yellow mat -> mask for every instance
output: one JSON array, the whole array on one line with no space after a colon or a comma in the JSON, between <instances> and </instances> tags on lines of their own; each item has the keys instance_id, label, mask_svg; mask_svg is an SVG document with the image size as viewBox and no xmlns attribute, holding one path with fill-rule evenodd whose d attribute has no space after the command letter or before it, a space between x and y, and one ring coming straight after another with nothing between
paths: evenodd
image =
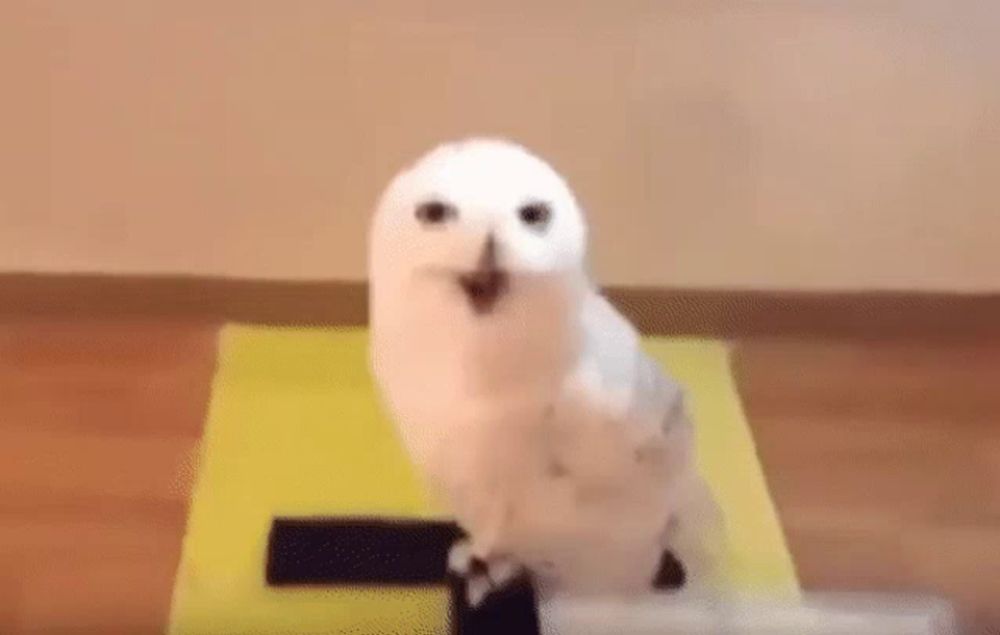
<instances>
[{"instance_id":1,"label":"yellow mat","mask_svg":"<svg viewBox=\"0 0 1000 635\"><path fill-rule=\"evenodd\" d=\"M427 499L378 404L367 364L367 332L362 329L285 329L231 326L222 333L219 361L181 561L175 583L170 630L174 634L206 635L226 633L283 634L353 633L445 633L447 596L444 590L268 588L264 580L267 538L273 516L353 515L428 518L445 518ZM728 576L739 590L794 595L799 587L733 383L725 344L713 341L646 338L647 349L690 390L700 449L699 459L725 512L729 547Z\"/></svg>"}]
</instances>

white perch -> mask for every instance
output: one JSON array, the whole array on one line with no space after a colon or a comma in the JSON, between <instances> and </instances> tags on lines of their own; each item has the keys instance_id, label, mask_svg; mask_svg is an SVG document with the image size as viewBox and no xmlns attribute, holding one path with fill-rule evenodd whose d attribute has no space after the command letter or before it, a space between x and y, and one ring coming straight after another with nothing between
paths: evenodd
<instances>
[{"instance_id":1,"label":"white perch","mask_svg":"<svg viewBox=\"0 0 1000 635\"><path fill-rule=\"evenodd\" d=\"M545 635L955 635L959 632L954 611L950 603L937 598L863 594L807 594L799 601L730 600L724 603L657 597L634 600L552 599L540 607L542 631Z\"/></svg>"}]
</instances>

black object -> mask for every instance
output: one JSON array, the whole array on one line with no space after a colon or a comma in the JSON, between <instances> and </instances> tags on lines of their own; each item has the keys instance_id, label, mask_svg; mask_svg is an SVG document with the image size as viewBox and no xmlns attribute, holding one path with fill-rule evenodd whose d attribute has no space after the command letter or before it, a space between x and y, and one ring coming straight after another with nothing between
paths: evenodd
<instances>
[{"instance_id":1,"label":"black object","mask_svg":"<svg viewBox=\"0 0 1000 635\"><path fill-rule=\"evenodd\" d=\"M451 596L450 618L452 635L540 635L537 595L530 578L523 575L491 593L480 606L473 608L467 604L466 580L447 571L448 554L453 544L466 536L456 523L407 519L321 518L276 518L272 524L267 551L266 580L271 586L331 585L447 586ZM653 585L658 591L681 588L686 580L685 568L672 552L666 551L662 555Z\"/></svg>"},{"instance_id":2,"label":"black object","mask_svg":"<svg viewBox=\"0 0 1000 635\"><path fill-rule=\"evenodd\" d=\"M447 573L447 561L451 546L465 535L455 523L404 519L313 518L276 518L272 524L267 551L266 580L272 586L319 585L364 585L447 586L451 595L450 621L452 635L536 635L540 633L536 593L529 578L521 577L493 592L479 607L471 608L466 601L466 579Z\"/></svg>"},{"instance_id":3,"label":"black object","mask_svg":"<svg viewBox=\"0 0 1000 635\"><path fill-rule=\"evenodd\" d=\"M529 576L521 576L511 581L503 587L492 592L479 606L472 608L467 604L466 580L459 576L449 576L449 587L451 594L451 635L540 635L540 630L537 598Z\"/></svg>"},{"instance_id":4,"label":"black object","mask_svg":"<svg viewBox=\"0 0 1000 635\"><path fill-rule=\"evenodd\" d=\"M670 551L664 551L661 557L658 570L653 583L653 587L658 590L672 590L682 588L686 581L686 572L684 566L676 556Z\"/></svg>"},{"instance_id":5,"label":"black object","mask_svg":"<svg viewBox=\"0 0 1000 635\"><path fill-rule=\"evenodd\" d=\"M464 534L455 523L398 519L313 518L309 519L278 518L273 521L268 546L266 577L268 584L276 586L314 584L334 585L369 584L404 585L442 585L446 581L448 555L451 545Z\"/></svg>"}]
</instances>

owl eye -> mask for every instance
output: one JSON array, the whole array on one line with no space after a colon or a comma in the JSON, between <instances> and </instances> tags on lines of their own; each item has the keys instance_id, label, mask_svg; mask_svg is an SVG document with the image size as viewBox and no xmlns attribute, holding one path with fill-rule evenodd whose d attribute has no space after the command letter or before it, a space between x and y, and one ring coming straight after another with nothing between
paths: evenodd
<instances>
[{"instance_id":1,"label":"owl eye","mask_svg":"<svg viewBox=\"0 0 1000 635\"><path fill-rule=\"evenodd\" d=\"M536 202L524 205L518 209L518 215L521 221L527 226L537 230L542 230L549 224L552 214L551 209L546 203Z\"/></svg>"},{"instance_id":2,"label":"owl eye","mask_svg":"<svg viewBox=\"0 0 1000 635\"><path fill-rule=\"evenodd\" d=\"M439 225L457 216L457 210L452 206L440 201L428 201L417 206L415 213L417 219L422 223L426 225Z\"/></svg>"}]
</instances>

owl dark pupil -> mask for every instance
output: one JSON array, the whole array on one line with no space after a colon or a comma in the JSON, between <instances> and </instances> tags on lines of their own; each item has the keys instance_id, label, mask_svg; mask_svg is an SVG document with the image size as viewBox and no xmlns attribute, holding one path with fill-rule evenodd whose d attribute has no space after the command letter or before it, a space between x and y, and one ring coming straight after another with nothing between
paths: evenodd
<instances>
[{"instance_id":1,"label":"owl dark pupil","mask_svg":"<svg viewBox=\"0 0 1000 635\"><path fill-rule=\"evenodd\" d=\"M520 209L519 214L523 222L530 225L538 225L544 223L548 220L549 214L548 208L542 205L534 204L525 206Z\"/></svg>"},{"instance_id":2,"label":"owl dark pupil","mask_svg":"<svg viewBox=\"0 0 1000 635\"><path fill-rule=\"evenodd\" d=\"M422 222L430 224L437 224L446 220L449 215L450 209L446 204L435 201L421 204L417 209L416 214L418 219Z\"/></svg>"}]
</instances>

